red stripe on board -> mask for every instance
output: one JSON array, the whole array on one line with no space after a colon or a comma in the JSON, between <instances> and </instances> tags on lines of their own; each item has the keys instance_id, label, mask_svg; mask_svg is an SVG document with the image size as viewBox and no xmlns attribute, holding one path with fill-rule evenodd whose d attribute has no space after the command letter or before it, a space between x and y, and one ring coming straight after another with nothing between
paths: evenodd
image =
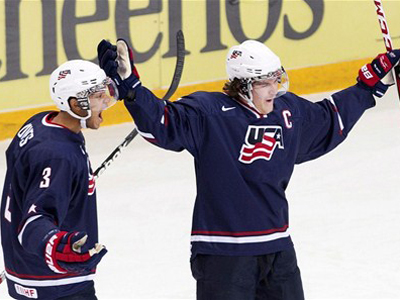
<instances>
[{"instance_id":1,"label":"red stripe on board","mask_svg":"<svg viewBox=\"0 0 400 300\"><path fill-rule=\"evenodd\" d=\"M258 235L269 234L277 232L282 232L286 231L289 226L287 225L286 225L281 228L262 231L257 231L237 232L217 231L203 231L199 230L195 231L192 231L192 235L200 234L205 235L212 235L231 236L253 236Z\"/></svg>"}]
</instances>

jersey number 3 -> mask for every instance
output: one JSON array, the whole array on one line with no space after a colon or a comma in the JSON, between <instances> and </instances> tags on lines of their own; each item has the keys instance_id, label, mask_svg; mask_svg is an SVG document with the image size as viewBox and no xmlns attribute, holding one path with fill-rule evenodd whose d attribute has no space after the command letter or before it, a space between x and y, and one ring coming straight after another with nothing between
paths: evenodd
<instances>
[{"instance_id":1,"label":"jersey number 3","mask_svg":"<svg viewBox=\"0 0 400 300\"><path fill-rule=\"evenodd\" d=\"M50 183L51 168L49 167L48 167L44 169L42 173L43 179L40 183L40 188L45 188L49 187Z\"/></svg>"},{"instance_id":2,"label":"jersey number 3","mask_svg":"<svg viewBox=\"0 0 400 300\"><path fill-rule=\"evenodd\" d=\"M51 169L52 168L48 167L44 169L42 173L43 179L40 183L39 187L41 188L45 188L49 187L50 183ZM6 204L4 216L7 221L11 222L11 212L9 206L10 208L10 197L8 196L7 195Z\"/></svg>"}]
</instances>

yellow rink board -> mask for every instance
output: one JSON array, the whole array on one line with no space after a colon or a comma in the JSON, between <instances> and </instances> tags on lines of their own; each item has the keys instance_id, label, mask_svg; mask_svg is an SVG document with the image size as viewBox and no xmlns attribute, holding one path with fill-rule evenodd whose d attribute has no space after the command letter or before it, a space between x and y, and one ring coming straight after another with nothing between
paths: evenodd
<instances>
[{"instance_id":1,"label":"yellow rink board","mask_svg":"<svg viewBox=\"0 0 400 300\"><path fill-rule=\"evenodd\" d=\"M365 59L351 61L298 69L294 70L289 70L288 73L290 80L290 91L297 94L309 94L342 89L355 84L358 71L362 65L371 61L372 57ZM56 106L40 106L42 107L0 113L0 140L13 137L21 126L28 118L36 113L47 110L55 110ZM204 91L221 91L224 84L225 80L221 80L211 82L185 85L179 88L171 98L174 100L199 90ZM132 121L122 102L120 102L112 108L104 113L104 122L102 126L122 123ZM162 97L166 90L152 90L158 97Z\"/></svg>"},{"instance_id":2,"label":"yellow rink board","mask_svg":"<svg viewBox=\"0 0 400 300\"><path fill-rule=\"evenodd\" d=\"M373 57L385 50L377 14L382 13L382 8L372 0L214 0L62 0L0 0L0 139L10 138L30 116L40 111L54 109L49 94L49 78L52 71L67 60L82 59L97 62L97 45L103 38L115 42L117 38L125 38L132 47L135 54L135 63L141 76L142 83L161 97L170 83L176 60L176 47L175 34L180 28L185 34L185 65L180 87L172 100L198 90L211 91L221 91L224 83L226 55L230 47L249 39L258 40L266 45L279 56L290 77L290 91L300 94L306 94L341 89L354 84L359 68ZM394 47L398 47L400 36L400 1L382 0ZM104 114L106 125L131 121L122 103L118 104Z\"/></svg>"}]
</instances>

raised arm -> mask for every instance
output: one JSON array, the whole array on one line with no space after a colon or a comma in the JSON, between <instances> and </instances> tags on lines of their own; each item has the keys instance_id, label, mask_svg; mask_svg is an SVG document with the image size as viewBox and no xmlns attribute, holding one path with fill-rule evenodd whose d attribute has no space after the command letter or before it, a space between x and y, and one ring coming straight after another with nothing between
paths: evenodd
<instances>
[{"instance_id":1,"label":"raised arm","mask_svg":"<svg viewBox=\"0 0 400 300\"><path fill-rule=\"evenodd\" d=\"M373 96L382 97L387 90L389 86L394 84L393 77L391 77L391 70L400 61L400 50L396 50L378 55L370 64L367 64L360 69L356 85L336 93L324 100L316 103L313 103L300 98L299 105L300 112L303 116L303 125L301 131L300 145L296 162L299 163L314 159L330 151L343 141L355 124L360 118L366 109L375 106L375 100Z\"/></svg>"}]
</instances>

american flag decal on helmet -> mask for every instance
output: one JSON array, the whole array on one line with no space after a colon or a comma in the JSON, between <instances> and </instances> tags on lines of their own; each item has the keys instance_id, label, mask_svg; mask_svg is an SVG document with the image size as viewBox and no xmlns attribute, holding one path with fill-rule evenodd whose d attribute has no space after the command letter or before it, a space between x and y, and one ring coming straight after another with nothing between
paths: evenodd
<instances>
[{"instance_id":1,"label":"american flag decal on helmet","mask_svg":"<svg viewBox=\"0 0 400 300\"><path fill-rule=\"evenodd\" d=\"M230 58L231 59L235 59L240 56L242 56L242 52L237 50L234 50L231 55Z\"/></svg>"},{"instance_id":2,"label":"american flag decal on helmet","mask_svg":"<svg viewBox=\"0 0 400 300\"><path fill-rule=\"evenodd\" d=\"M258 159L264 159L268 161L271 159L276 147L280 149L284 149L282 130L282 126L260 126L250 125L248 128L245 139L245 142L242 146L240 152L239 161L246 164L250 164Z\"/></svg>"},{"instance_id":3,"label":"american flag decal on helmet","mask_svg":"<svg viewBox=\"0 0 400 300\"><path fill-rule=\"evenodd\" d=\"M71 71L69 70L64 70L59 72L58 80L63 79L69 74L71 74Z\"/></svg>"}]
</instances>

